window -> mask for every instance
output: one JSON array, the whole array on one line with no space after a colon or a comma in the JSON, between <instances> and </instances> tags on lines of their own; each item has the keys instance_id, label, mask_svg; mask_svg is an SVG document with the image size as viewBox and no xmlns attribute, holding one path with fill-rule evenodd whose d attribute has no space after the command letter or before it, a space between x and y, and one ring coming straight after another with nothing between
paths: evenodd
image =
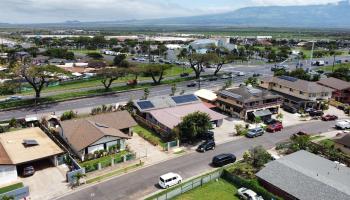
<instances>
[{"instance_id":1,"label":"window","mask_svg":"<svg viewBox=\"0 0 350 200\"><path fill-rule=\"evenodd\" d=\"M282 88L281 84L279 87L280 88Z\"/></svg>"},{"instance_id":2,"label":"window","mask_svg":"<svg viewBox=\"0 0 350 200\"><path fill-rule=\"evenodd\" d=\"M300 95L304 95L304 92L300 91L299 93Z\"/></svg>"},{"instance_id":3,"label":"window","mask_svg":"<svg viewBox=\"0 0 350 200\"><path fill-rule=\"evenodd\" d=\"M292 92L295 91L291 88L289 89L291 93Z\"/></svg>"}]
</instances>

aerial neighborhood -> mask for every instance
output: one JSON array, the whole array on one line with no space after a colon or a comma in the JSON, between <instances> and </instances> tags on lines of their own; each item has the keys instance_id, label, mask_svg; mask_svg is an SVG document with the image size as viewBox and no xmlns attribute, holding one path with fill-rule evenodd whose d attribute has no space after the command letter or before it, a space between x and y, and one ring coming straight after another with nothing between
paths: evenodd
<instances>
[{"instance_id":1,"label":"aerial neighborhood","mask_svg":"<svg viewBox=\"0 0 350 200\"><path fill-rule=\"evenodd\" d=\"M0 15L5 20L0 22L0 200L132 200L136 199L157 200L216 200L346 200L350 198L350 23L333 16L348 16L344 10L350 8L348 0L325 4L273 3L236 5L234 12L223 13L215 6L203 0L203 10L194 2L166 3L155 0L149 6L139 1L111 1L106 5L80 0L67 7L68 2L47 4L28 1L25 8L19 5ZM32 7L39 13L19 14L18 10L25 12ZM81 11L70 12L73 4L81 6ZM218 0L217 4L230 8L231 3ZM102 16L120 20L107 22ZM218 14L209 13L205 10L217 10ZM127 18L119 16L120 8ZM56 11L47 16L47 10ZM308 15L304 15L305 10L311 11ZM0 6L10 5L1 2ZM152 10L147 14L144 9Z\"/></svg>"}]
</instances>

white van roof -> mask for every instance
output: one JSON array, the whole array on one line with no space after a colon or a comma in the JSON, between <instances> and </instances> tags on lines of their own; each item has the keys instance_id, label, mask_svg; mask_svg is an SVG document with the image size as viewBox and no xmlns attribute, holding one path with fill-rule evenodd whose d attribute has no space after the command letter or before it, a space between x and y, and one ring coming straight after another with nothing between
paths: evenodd
<instances>
[{"instance_id":1,"label":"white van roof","mask_svg":"<svg viewBox=\"0 0 350 200\"><path fill-rule=\"evenodd\" d=\"M170 178L174 178L172 177L178 176L178 174L172 172L165 174L159 177L165 180L169 179Z\"/></svg>"}]
</instances>

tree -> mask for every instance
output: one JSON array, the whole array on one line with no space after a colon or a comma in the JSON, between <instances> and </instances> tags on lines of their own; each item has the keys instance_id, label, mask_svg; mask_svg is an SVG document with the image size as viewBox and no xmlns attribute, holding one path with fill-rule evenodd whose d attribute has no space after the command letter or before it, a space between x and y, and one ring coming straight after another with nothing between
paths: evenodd
<instances>
[{"instance_id":1,"label":"tree","mask_svg":"<svg viewBox=\"0 0 350 200\"><path fill-rule=\"evenodd\" d=\"M5 195L1 197L1 200L13 200L16 199L12 196L9 196Z\"/></svg>"},{"instance_id":2,"label":"tree","mask_svg":"<svg viewBox=\"0 0 350 200\"><path fill-rule=\"evenodd\" d=\"M97 76L103 79L101 81L104 86L106 91L108 91L110 88L113 82L117 80L119 78L125 76L125 70L117 68L106 68L102 69L97 72Z\"/></svg>"},{"instance_id":3,"label":"tree","mask_svg":"<svg viewBox=\"0 0 350 200\"><path fill-rule=\"evenodd\" d=\"M99 54L101 53L94 52L90 52L92 53L88 53L87 56L91 58L96 59L98 60L103 58L103 55Z\"/></svg>"},{"instance_id":4,"label":"tree","mask_svg":"<svg viewBox=\"0 0 350 200\"><path fill-rule=\"evenodd\" d=\"M36 66L25 64L20 64L16 66L14 70L17 75L24 77L24 78L35 91L35 96L36 98L40 98L41 92L44 86L50 82L59 79L59 75L66 74L68 73L64 70L56 66L52 65L40 66Z\"/></svg>"},{"instance_id":5,"label":"tree","mask_svg":"<svg viewBox=\"0 0 350 200\"><path fill-rule=\"evenodd\" d=\"M119 54L115 56L113 61L114 63L114 65L119 66L121 65L122 61L124 61L126 58L126 54Z\"/></svg>"},{"instance_id":6,"label":"tree","mask_svg":"<svg viewBox=\"0 0 350 200\"><path fill-rule=\"evenodd\" d=\"M152 79L155 85L159 85L163 79L164 74L165 76L165 71L171 68L172 67L171 65L161 64L149 64L144 67L144 72L143 72L145 76L151 76Z\"/></svg>"},{"instance_id":7,"label":"tree","mask_svg":"<svg viewBox=\"0 0 350 200\"><path fill-rule=\"evenodd\" d=\"M144 90L144 94L142 98L143 100L147 100L150 93L149 88L145 88Z\"/></svg>"},{"instance_id":8,"label":"tree","mask_svg":"<svg viewBox=\"0 0 350 200\"><path fill-rule=\"evenodd\" d=\"M76 182L75 184L78 186L80 185L80 182L81 178L86 177L86 174L84 174L79 172L77 173L73 176Z\"/></svg>"},{"instance_id":9,"label":"tree","mask_svg":"<svg viewBox=\"0 0 350 200\"><path fill-rule=\"evenodd\" d=\"M339 68L334 70L334 72L330 74L330 76L336 78L341 79L346 81L350 81L350 69L347 67L341 67Z\"/></svg>"},{"instance_id":10,"label":"tree","mask_svg":"<svg viewBox=\"0 0 350 200\"><path fill-rule=\"evenodd\" d=\"M254 119L255 124L256 122L256 126L257 128L258 124L262 122L262 118L258 116L257 115Z\"/></svg>"},{"instance_id":11,"label":"tree","mask_svg":"<svg viewBox=\"0 0 350 200\"><path fill-rule=\"evenodd\" d=\"M246 86L250 85L254 86L252 87L258 86L258 79L255 77L249 77L245 82Z\"/></svg>"},{"instance_id":12,"label":"tree","mask_svg":"<svg viewBox=\"0 0 350 200\"><path fill-rule=\"evenodd\" d=\"M74 54L73 52L69 52L67 49L55 48L53 49L49 49L43 54L50 57L51 58L58 58L70 60L74 60L75 58Z\"/></svg>"},{"instance_id":13,"label":"tree","mask_svg":"<svg viewBox=\"0 0 350 200\"><path fill-rule=\"evenodd\" d=\"M311 139L309 135L303 135L299 136L292 136L291 139L292 143L290 147L290 149L293 153L294 152L301 150L307 150L307 149L311 142Z\"/></svg>"},{"instance_id":14,"label":"tree","mask_svg":"<svg viewBox=\"0 0 350 200\"><path fill-rule=\"evenodd\" d=\"M201 73L203 70L203 65L209 63L213 61L213 55L215 55L211 53L203 54L193 53L193 50L189 50L183 49L178 56L180 58L184 58L188 60L190 64L191 69L195 72L196 79L200 78Z\"/></svg>"},{"instance_id":15,"label":"tree","mask_svg":"<svg viewBox=\"0 0 350 200\"><path fill-rule=\"evenodd\" d=\"M171 92L170 96L174 96L176 92L177 89L176 84L173 84L171 88Z\"/></svg>"},{"instance_id":16,"label":"tree","mask_svg":"<svg viewBox=\"0 0 350 200\"><path fill-rule=\"evenodd\" d=\"M214 63L216 67L214 72L214 76L216 76L222 68L224 64L230 63L234 61L236 57L232 54L225 48L219 48L215 46L212 49L213 53L210 53L206 55L208 56L207 60L212 62Z\"/></svg>"},{"instance_id":17,"label":"tree","mask_svg":"<svg viewBox=\"0 0 350 200\"><path fill-rule=\"evenodd\" d=\"M257 146L250 149L249 150L249 155L250 155L248 159L248 163L252 164L252 166L258 169L258 170L262 168L265 164L272 160L272 158L270 154L261 146Z\"/></svg>"},{"instance_id":18,"label":"tree","mask_svg":"<svg viewBox=\"0 0 350 200\"><path fill-rule=\"evenodd\" d=\"M331 49L329 53L332 57L333 55L333 61L332 72L334 72L335 64L336 60L336 56L340 55L343 53L338 51L332 50Z\"/></svg>"},{"instance_id":19,"label":"tree","mask_svg":"<svg viewBox=\"0 0 350 200\"><path fill-rule=\"evenodd\" d=\"M199 136L203 136L208 133L209 130L212 129L212 125L210 116L208 114L197 111L197 112L192 113L187 115L188 116L183 117L182 121L177 127L179 131L179 136L182 140L186 140L187 139L192 142L192 141L197 140Z\"/></svg>"}]
</instances>

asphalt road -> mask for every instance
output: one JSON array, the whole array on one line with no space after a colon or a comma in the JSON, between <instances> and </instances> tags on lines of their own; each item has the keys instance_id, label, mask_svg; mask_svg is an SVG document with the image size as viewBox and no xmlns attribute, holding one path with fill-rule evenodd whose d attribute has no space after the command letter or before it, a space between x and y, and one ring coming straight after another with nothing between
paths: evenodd
<instances>
[{"instance_id":1,"label":"asphalt road","mask_svg":"<svg viewBox=\"0 0 350 200\"><path fill-rule=\"evenodd\" d=\"M217 146L216 150L203 153L199 153L195 152L148 167L130 173L83 189L59 198L59 200L82 200L91 199L91 194L94 194L93 200L116 200L121 199L125 200L130 199L130 200L139 199L161 189L157 185L159 176L166 173L171 172L178 173L185 179L204 173L209 170L214 169L210 165L212 157L221 153L233 153L240 158L244 152L252 147L260 145L264 146L266 148L272 148L278 143L286 140L293 134L299 131L304 130L312 134L316 134L330 130L334 126L335 122L326 122L316 121L314 122L285 128L282 132L274 133L267 133L260 137L252 139L243 138Z\"/></svg>"},{"instance_id":2,"label":"asphalt road","mask_svg":"<svg viewBox=\"0 0 350 200\"><path fill-rule=\"evenodd\" d=\"M144 94L143 90L137 90L135 91L129 91L110 95L100 96L90 98L86 98L75 100L61 102L44 105L13 110L0 112L0 120L7 120L13 118L23 118L28 115L47 113L57 112L69 110L74 110L78 109L95 107L100 106L104 104L113 104L117 103L126 102L131 99L140 99ZM150 93L149 97L162 96L171 94L171 86L166 85L163 85L150 88ZM201 83L201 88L212 88L221 87L225 84L226 80L220 79L216 81L205 81ZM183 90L187 93L193 92L198 89L198 87L190 88L186 86L189 82L183 82L178 84L177 85L177 93ZM247 77L237 77L233 79L234 83L238 84L242 82Z\"/></svg>"}]
</instances>

